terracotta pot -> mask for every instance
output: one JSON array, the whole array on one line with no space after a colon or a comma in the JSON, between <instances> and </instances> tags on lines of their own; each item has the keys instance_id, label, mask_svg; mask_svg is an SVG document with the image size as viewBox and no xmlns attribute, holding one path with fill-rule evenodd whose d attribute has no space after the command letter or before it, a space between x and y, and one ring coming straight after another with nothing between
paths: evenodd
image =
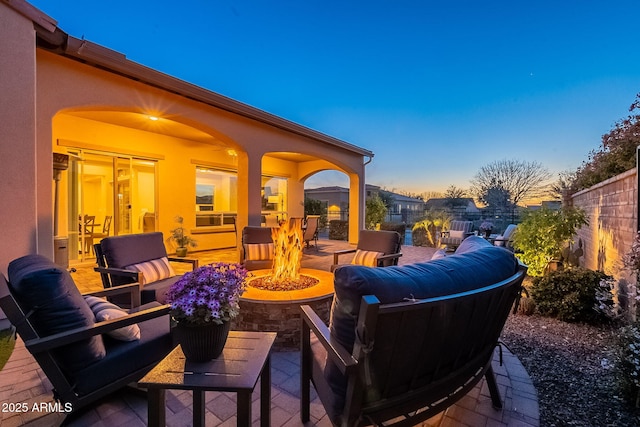
<instances>
[{"instance_id":1,"label":"terracotta pot","mask_svg":"<svg viewBox=\"0 0 640 427\"><path fill-rule=\"evenodd\" d=\"M183 322L178 322L176 326L172 329L173 336L180 345L185 356L188 361L199 362L205 362L217 358L222 352L226 343L230 328L230 322L224 322L221 324L212 323L207 325L193 325Z\"/></svg>"}]
</instances>

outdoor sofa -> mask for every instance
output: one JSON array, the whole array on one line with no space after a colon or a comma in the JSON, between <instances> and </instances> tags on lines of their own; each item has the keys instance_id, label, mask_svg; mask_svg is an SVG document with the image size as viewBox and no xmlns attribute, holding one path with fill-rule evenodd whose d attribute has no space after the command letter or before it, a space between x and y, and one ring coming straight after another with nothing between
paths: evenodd
<instances>
[{"instance_id":1,"label":"outdoor sofa","mask_svg":"<svg viewBox=\"0 0 640 427\"><path fill-rule=\"evenodd\" d=\"M410 265L379 268L350 265L335 269L335 294L328 328L309 306L303 306L301 366L301 418L304 423L309 420L310 383L314 386L321 401L334 425L352 426L372 424L377 425L416 425L443 410L468 393L482 377L486 378L494 407L501 408L502 404L491 365L494 350L509 312L519 298L526 267L520 264L510 251L493 245L480 237L472 236L462 241L455 254L438 253L435 259Z\"/></svg>"}]
</instances>

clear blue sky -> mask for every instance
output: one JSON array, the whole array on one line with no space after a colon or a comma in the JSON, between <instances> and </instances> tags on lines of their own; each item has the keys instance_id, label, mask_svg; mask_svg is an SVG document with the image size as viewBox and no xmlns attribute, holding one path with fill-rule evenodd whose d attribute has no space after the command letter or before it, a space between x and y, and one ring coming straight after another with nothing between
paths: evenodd
<instances>
[{"instance_id":1,"label":"clear blue sky","mask_svg":"<svg viewBox=\"0 0 640 427\"><path fill-rule=\"evenodd\" d=\"M465 188L481 166L498 159L538 161L553 172L575 169L600 143L600 137L624 116L640 89L640 56L637 52L640 5L638 0L445 1L247 0L138 1L36 0L31 3L58 21L60 29L125 54L131 60L373 151L376 157L367 167L367 183L413 192L444 191L450 184ZM333 174L310 181L307 187L333 183Z\"/></svg>"}]
</instances>

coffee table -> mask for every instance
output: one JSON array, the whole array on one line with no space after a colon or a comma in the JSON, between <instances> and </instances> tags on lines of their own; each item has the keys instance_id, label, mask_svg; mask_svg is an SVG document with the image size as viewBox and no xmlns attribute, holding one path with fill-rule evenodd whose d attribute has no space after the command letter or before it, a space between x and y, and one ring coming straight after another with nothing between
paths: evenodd
<instances>
[{"instance_id":1,"label":"coffee table","mask_svg":"<svg viewBox=\"0 0 640 427\"><path fill-rule=\"evenodd\" d=\"M165 407L165 389L193 390L193 426L205 426L205 391L237 392L237 426L251 426L251 396L259 376L261 385L260 408L261 427L270 426L270 397L271 389L270 366L270 351L276 337L275 332L257 332L231 331L223 351L218 358L208 362L199 363L186 361L182 349L178 346L137 383L140 387L148 389L148 426L164 426L166 414Z\"/></svg>"}]
</instances>

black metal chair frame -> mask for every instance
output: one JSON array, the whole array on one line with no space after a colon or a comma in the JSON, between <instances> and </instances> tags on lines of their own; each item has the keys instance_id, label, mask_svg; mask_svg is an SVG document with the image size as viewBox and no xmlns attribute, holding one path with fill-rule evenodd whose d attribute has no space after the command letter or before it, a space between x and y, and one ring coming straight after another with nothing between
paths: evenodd
<instances>
[{"instance_id":1,"label":"black metal chair frame","mask_svg":"<svg viewBox=\"0 0 640 427\"><path fill-rule=\"evenodd\" d=\"M74 389L74 384L69 382L53 355L53 351L60 347L123 327L169 314L169 305L158 306L132 313L122 318L95 323L92 327L77 328L64 332L44 337L39 336L29 320L29 313L25 313L10 292L8 284L4 275L0 274L0 306L24 342L26 348L33 356L53 386L54 398L70 404L74 412L83 407L141 378L153 367L152 365L133 371L118 380L84 395L78 395ZM103 297L117 295L130 294L132 305L137 308L140 304L140 287L139 283L135 283L83 294Z\"/></svg>"},{"instance_id":2,"label":"black metal chair frame","mask_svg":"<svg viewBox=\"0 0 640 427\"><path fill-rule=\"evenodd\" d=\"M437 414L467 394L485 376L494 408L501 409L502 403L491 364L501 331L512 307L516 311L527 267L521 266L518 272L506 280L480 289L442 297L382 305L374 295L363 296L357 321L356 340L352 353L330 336L329 329L309 306L302 306L301 377L301 421L308 422L310 414L310 384L314 385L324 406L331 405L331 398L319 391L330 390L323 374L314 371L311 341L311 330L327 354L328 363L334 363L347 380L346 397L343 414L333 424L345 426L374 425L413 426ZM377 398L367 400L365 396L373 393L379 393ZM317 381L323 382L318 388Z\"/></svg>"}]
</instances>

